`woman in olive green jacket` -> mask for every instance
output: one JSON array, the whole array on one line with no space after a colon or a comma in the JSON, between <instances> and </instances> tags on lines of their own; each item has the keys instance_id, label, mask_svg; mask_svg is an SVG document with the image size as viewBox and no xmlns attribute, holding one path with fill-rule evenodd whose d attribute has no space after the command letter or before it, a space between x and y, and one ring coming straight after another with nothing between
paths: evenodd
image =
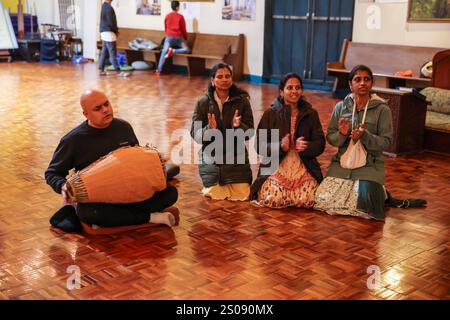
<instances>
[{"instance_id":1,"label":"woman in olive green jacket","mask_svg":"<svg viewBox=\"0 0 450 320\"><path fill-rule=\"evenodd\" d=\"M363 65L358 65L349 73L349 85L353 92L335 106L328 128L326 138L329 143L338 148L337 154L333 157L326 177L317 190L315 198L315 209L325 211L330 214L350 215L383 220L385 216L384 207L386 196L384 187L385 179L383 151L387 149L391 143L393 134L391 110L384 100L374 94L370 93L373 83L373 76L371 70ZM346 151L352 139L355 144L359 140L367 153L366 163L361 167L353 169L343 168L340 162L342 156ZM352 126L353 108L356 108Z\"/></svg>"}]
</instances>

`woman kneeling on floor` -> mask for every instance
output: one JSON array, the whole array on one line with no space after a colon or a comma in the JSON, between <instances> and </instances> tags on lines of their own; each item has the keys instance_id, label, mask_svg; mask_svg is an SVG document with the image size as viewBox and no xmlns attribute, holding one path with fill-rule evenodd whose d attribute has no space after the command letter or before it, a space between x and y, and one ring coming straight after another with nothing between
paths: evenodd
<instances>
[{"instance_id":1,"label":"woman kneeling on floor","mask_svg":"<svg viewBox=\"0 0 450 320\"><path fill-rule=\"evenodd\" d=\"M257 146L259 154L270 156L275 147L279 152L279 166L274 173L267 174L271 169L267 170L271 163L261 164L257 178L251 188L251 198L254 204L273 208L296 207L311 208L314 204L314 197L317 186L323 179L320 166L316 157L323 153L325 145L325 139L317 111L303 98L303 88L302 81L299 75L290 73L282 77L279 86L279 95L273 102L270 108L264 112L257 130Z\"/></svg>"},{"instance_id":2,"label":"woman kneeling on floor","mask_svg":"<svg viewBox=\"0 0 450 320\"><path fill-rule=\"evenodd\" d=\"M191 135L197 143L202 144L200 155L199 171L204 187L202 191L203 195L216 200L224 200L243 201L248 200L252 178L252 174L249 162L248 152L245 143L252 135L254 127L253 116L248 93L233 84L231 67L226 64L220 63L212 67L211 78L206 94L198 100L195 109L192 119Z\"/></svg>"},{"instance_id":3,"label":"woman kneeling on floor","mask_svg":"<svg viewBox=\"0 0 450 320\"><path fill-rule=\"evenodd\" d=\"M337 154L333 157L326 177L317 190L314 208L332 214L348 215L384 220L385 216L384 210L386 195L384 187L385 179L384 160L383 153L391 144L393 132L391 110L385 101L376 95L370 93L373 83L372 71L366 66L358 65L349 73L349 85L352 92L342 101L337 104L334 108L327 132L327 141L332 145L339 148Z\"/></svg>"}]
</instances>

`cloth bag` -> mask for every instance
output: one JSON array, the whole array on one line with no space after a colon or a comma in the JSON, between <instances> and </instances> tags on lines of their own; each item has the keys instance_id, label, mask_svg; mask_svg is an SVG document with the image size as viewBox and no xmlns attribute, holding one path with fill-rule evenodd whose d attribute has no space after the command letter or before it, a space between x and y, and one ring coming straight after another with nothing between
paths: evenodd
<instances>
[{"instance_id":1,"label":"cloth bag","mask_svg":"<svg viewBox=\"0 0 450 320\"><path fill-rule=\"evenodd\" d=\"M341 157L340 162L341 167L347 169L354 169L362 167L366 165L367 159L367 152L359 139L356 143L351 139L347 149ZM352 132L353 130L355 113L356 111L356 103L354 103L352 115ZM364 124L366 116L368 104L370 100L370 98L365 107L364 116L363 114L362 124Z\"/></svg>"}]
</instances>

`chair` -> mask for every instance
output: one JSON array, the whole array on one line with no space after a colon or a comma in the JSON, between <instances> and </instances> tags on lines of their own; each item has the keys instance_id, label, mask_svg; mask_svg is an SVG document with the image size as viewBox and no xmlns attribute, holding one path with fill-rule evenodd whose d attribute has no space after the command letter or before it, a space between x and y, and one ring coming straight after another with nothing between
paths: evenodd
<instances>
[{"instance_id":1,"label":"chair","mask_svg":"<svg viewBox=\"0 0 450 320\"><path fill-rule=\"evenodd\" d=\"M68 45L69 51L69 55L71 59L74 55L83 55L83 42L81 38L70 38Z\"/></svg>"},{"instance_id":2,"label":"chair","mask_svg":"<svg viewBox=\"0 0 450 320\"><path fill-rule=\"evenodd\" d=\"M432 64L433 68L431 86L443 89L447 89L450 90L450 50L445 50L439 52L434 55Z\"/></svg>"}]
</instances>

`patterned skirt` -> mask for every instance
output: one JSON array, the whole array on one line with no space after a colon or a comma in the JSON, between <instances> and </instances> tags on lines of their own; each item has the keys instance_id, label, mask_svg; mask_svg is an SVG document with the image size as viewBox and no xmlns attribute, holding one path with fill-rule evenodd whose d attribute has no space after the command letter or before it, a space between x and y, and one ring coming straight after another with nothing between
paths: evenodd
<instances>
[{"instance_id":1,"label":"patterned skirt","mask_svg":"<svg viewBox=\"0 0 450 320\"><path fill-rule=\"evenodd\" d=\"M314 204L314 200L315 192L318 186L317 182L308 171L295 150L289 150L288 154L284 158L276 172L269 177L264 183L258 193L257 199L253 203L257 205L274 208L299 207L311 208Z\"/></svg>"},{"instance_id":2,"label":"patterned skirt","mask_svg":"<svg viewBox=\"0 0 450 320\"><path fill-rule=\"evenodd\" d=\"M367 219L372 218L382 220L384 219L384 203L385 195L383 186L375 182L360 180L355 181L351 180L332 177L326 177L317 189L315 196L315 202L314 209L326 212L331 215L346 215L360 217Z\"/></svg>"}]
</instances>

